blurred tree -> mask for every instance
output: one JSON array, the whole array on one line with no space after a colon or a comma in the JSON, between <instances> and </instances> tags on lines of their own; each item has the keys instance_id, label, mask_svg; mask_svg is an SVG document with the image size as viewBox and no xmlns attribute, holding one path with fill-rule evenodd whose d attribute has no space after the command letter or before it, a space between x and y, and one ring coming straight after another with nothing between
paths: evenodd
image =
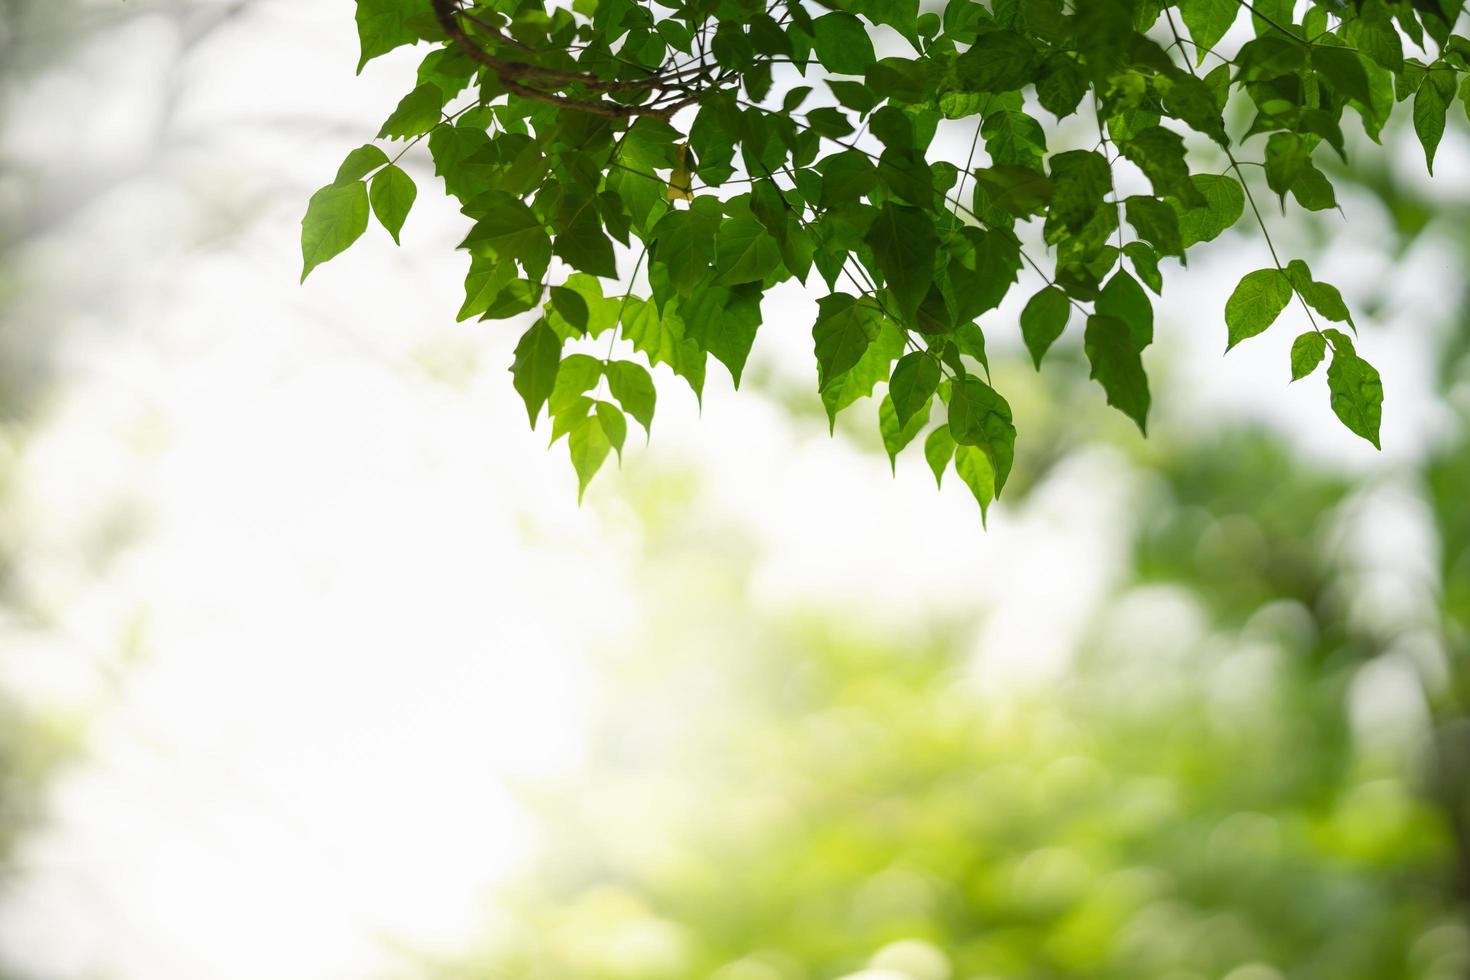
<instances>
[{"instance_id":1,"label":"blurred tree","mask_svg":"<svg viewBox=\"0 0 1470 980\"><path fill-rule=\"evenodd\" d=\"M496 924L489 952L447 969L454 976L549 978L833 978L871 969L871 980L966 978L1452 978L1470 969L1470 937L1445 891L1454 840L1438 810L1416 795L1415 769L1353 729L1346 697L1356 670L1377 652L1351 621L1328 531L1348 485L1293 467L1270 437L1241 431L1166 460L1137 548L1137 571L1064 676L1042 696L994 697L969 683L963 631L936 628L899 642L860 637L817 614L795 621L759 622L751 611L728 614L743 625L738 649L706 648L691 668L684 643L644 656L601 737L598 763L572 787L540 797L552 832L544 859L506 899L520 917ZM696 554L648 554L650 585L699 578ZM653 540L679 541L697 523L659 497Z\"/></svg>"}]
</instances>

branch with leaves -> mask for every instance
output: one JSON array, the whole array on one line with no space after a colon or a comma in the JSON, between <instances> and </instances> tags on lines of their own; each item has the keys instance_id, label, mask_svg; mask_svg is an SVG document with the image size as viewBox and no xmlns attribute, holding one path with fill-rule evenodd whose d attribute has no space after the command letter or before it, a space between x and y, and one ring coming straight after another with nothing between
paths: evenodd
<instances>
[{"instance_id":1,"label":"branch with leaves","mask_svg":"<svg viewBox=\"0 0 1470 980\"><path fill-rule=\"evenodd\" d=\"M1019 312L1019 332L1037 367L1076 317L1086 358L1106 400L1145 430L1151 399L1144 363L1166 267L1233 227L1250 207L1272 264L1243 278L1224 306L1226 350L1272 327L1295 296L1309 326L1291 346L1291 379L1326 368L1332 410L1349 429L1378 446L1383 394L1378 372L1355 350L1353 317L1337 289L1278 253L1256 196L1273 193L1286 213L1336 209L1336 192L1316 158L1329 151L1346 162L1348 119L1376 141L1397 106L1407 101L1431 171L1450 106L1470 103L1470 40L1455 31L1461 5L1453 0L1185 0L1167 5L1154 0L951 0L923 13L917 0L575 0L570 9L540 0L357 0L361 63L408 44L428 43L415 86L383 123L380 141L426 142L435 172L467 218L468 274L459 319L536 316L516 346L511 374L534 426L545 411L554 442L566 437L581 489L626 439L628 415L648 431L658 393L649 369L662 365L701 395L710 357L724 365L738 386L772 286L793 279L820 293L812 332L818 392L830 418L884 386L878 424L891 461L919 436L937 479L952 466L985 509L1002 490L1012 466L1017 432L1009 403L991 384L982 318L1035 276ZM335 179L313 196L303 223L304 274L357 241L374 213L396 240L418 190L375 143L351 152ZM940 126L967 125L968 158L949 162L933 150ZM1061 121L1082 111L1098 139L1067 146ZM906 53L877 57L875 36ZM615 358L619 339L637 357Z\"/></svg>"}]
</instances>

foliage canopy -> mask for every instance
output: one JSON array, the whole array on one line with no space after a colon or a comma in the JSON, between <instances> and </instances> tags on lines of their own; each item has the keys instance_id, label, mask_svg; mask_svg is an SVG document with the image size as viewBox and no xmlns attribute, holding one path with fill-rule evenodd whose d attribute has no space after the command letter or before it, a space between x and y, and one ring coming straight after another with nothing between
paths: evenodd
<instances>
[{"instance_id":1,"label":"foliage canopy","mask_svg":"<svg viewBox=\"0 0 1470 980\"><path fill-rule=\"evenodd\" d=\"M572 0L357 0L361 63L419 40L432 43L413 88L385 120L377 139L407 144L392 158L374 143L351 151L334 180L312 197L302 224L303 276L359 239L374 214L396 241L417 191L398 159L423 140L446 189L473 223L460 246L471 258L459 319L537 315L516 346L511 374L534 426L545 408L555 441L565 435L581 489L627 437L627 415L648 431L657 399L649 368L662 363L700 395L711 355L739 382L771 287L793 279L820 291L812 333L818 388L829 418L886 383L878 420L890 457L918 439L937 479L952 465L984 509L1005 486L1017 431L1006 398L991 385L980 317L1016 290L1025 295L1018 326L1036 367L1071 323L1078 323L1091 372L1109 402L1145 430L1151 398L1144 363L1164 268L1250 215L1266 237L1262 268L1242 278L1224 307L1227 349L1267 330L1295 299L1311 327L1292 344L1290 378L1301 379L1326 363L1332 410L1350 430L1378 446L1383 392L1378 371L1355 349L1353 317L1337 289L1274 248L1260 205L1273 194L1283 209L1330 210L1338 203L1322 158L1347 159L1346 116L1376 142L1397 105L1407 103L1430 170L1454 99L1470 109L1470 39L1455 33L1460 0L1181 0L946 0ZM967 126L968 157L946 161L934 148L943 127ZM644 360L613 359L619 337Z\"/></svg>"}]
</instances>

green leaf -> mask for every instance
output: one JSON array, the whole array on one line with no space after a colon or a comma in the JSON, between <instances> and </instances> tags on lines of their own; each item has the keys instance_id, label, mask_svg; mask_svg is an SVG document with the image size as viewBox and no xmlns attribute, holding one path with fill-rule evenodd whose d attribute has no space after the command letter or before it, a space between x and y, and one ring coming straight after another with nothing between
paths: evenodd
<instances>
[{"instance_id":1,"label":"green leaf","mask_svg":"<svg viewBox=\"0 0 1470 980\"><path fill-rule=\"evenodd\" d=\"M904 351L904 335L888 318L880 317L878 334L855 365L823 386L820 391L820 396L829 419L829 429L835 429L835 420L838 413L861 398L869 396L878 383L889 380L892 364Z\"/></svg>"},{"instance_id":2,"label":"green leaf","mask_svg":"<svg viewBox=\"0 0 1470 980\"><path fill-rule=\"evenodd\" d=\"M430 52L420 63L417 73L418 83L431 82L438 86L446 101L459 95L475 76L479 68L478 64L459 48L443 47Z\"/></svg>"},{"instance_id":3,"label":"green leaf","mask_svg":"<svg viewBox=\"0 0 1470 980\"><path fill-rule=\"evenodd\" d=\"M1094 151L1072 150L1054 154L1049 160L1053 190L1048 225L1053 223L1071 231L1077 231L1090 221L1112 188L1112 171L1106 159Z\"/></svg>"},{"instance_id":4,"label":"green leaf","mask_svg":"<svg viewBox=\"0 0 1470 980\"><path fill-rule=\"evenodd\" d=\"M1344 344L1337 344L1327 374L1333 411L1349 430L1367 440L1376 448L1381 449L1379 437L1383 397L1382 383L1378 371Z\"/></svg>"},{"instance_id":5,"label":"green leaf","mask_svg":"<svg viewBox=\"0 0 1470 980\"><path fill-rule=\"evenodd\" d=\"M971 92L948 91L939 96L938 105L944 118L954 120L983 114L982 109L993 102L994 96L987 94Z\"/></svg>"},{"instance_id":6,"label":"green leaf","mask_svg":"<svg viewBox=\"0 0 1470 980\"><path fill-rule=\"evenodd\" d=\"M602 293L601 280L589 274L579 272L569 275L562 285L550 289L552 308L548 316L551 325L563 336L586 335L595 338L616 325L621 302L619 298L605 298Z\"/></svg>"},{"instance_id":7,"label":"green leaf","mask_svg":"<svg viewBox=\"0 0 1470 980\"><path fill-rule=\"evenodd\" d=\"M987 230L967 226L959 229L958 235L950 238L947 243L951 257L945 269L950 287L946 300L954 311L957 323L971 320L1000 304L1017 278L1022 264L1019 242L1015 235L1003 228Z\"/></svg>"},{"instance_id":8,"label":"green leaf","mask_svg":"<svg viewBox=\"0 0 1470 980\"><path fill-rule=\"evenodd\" d=\"M828 138L837 139L848 136L854 131L854 127L845 114L839 109L829 106L814 109L806 114L807 125L813 130Z\"/></svg>"},{"instance_id":9,"label":"green leaf","mask_svg":"<svg viewBox=\"0 0 1470 980\"><path fill-rule=\"evenodd\" d=\"M823 158L815 167L822 176L819 205L824 209L831 209L860 200L870 192L877 182L877 171L866 155L856 150L849 150Z\"/></svg>"},{"instance_id":10,"label":"green leaf","mask_svg":"<svg viewBox=\"0 0 1470 980\"><path fill-rule=\"evenodd\" d=\"M1177 5L1191 37L1195 43L1196 64L1203 64L1207 53L1223 38L1238 17L1241 0L1182 0Z\"/></svg>"},{"instance_id":11,"label":"green leaf","mask_svg":"<svg viewBox=\"0 0 1470 980\"><path fill-rule=\"evenodd\" d=\"M606 365L605 372L611 393L625 411L635 419L650 435L656 402L656 390L651 377L646 369L638 363L629 361L613 361Z\"/></svg>"},{"instance_id":12,"label":"green leaf","mask_svg":"<svg viewBox=\"0 0 1470 980\"><path fill-rule=\"evenodd\" d=\"M760 283L746 283L733 287L705 286L695 289L689 297L679 299L676 312L685 325L685 336L722 362L731 373L735 388L739 387L744 366L761 322L760 304L762 291Z\"/></svg>"},{"instance_id":13,"label":"green leaf","mask_svg":"<svg viewBox=\"0 0 1470 980\"><path fill-rule=\"evenodd\" d=\"M932 431L925 441L924 450L926 461L935 477L937 486L942 486L943 475L955 452L956 445L946 423Z\"/></svg>"},{"instance_id":14,"label":"green leaf","mask_svg":"<svg viewBox=\"0 0 1470 980\"><path fill-rule=\"evenodd\" d=\"M691 53L691 43L693 36L689 28L678 20L662 19L655 24L655 28L658 32L669 45L687 54Z\"/></svg>"},{"instance_id":15,"label":"green leaf","mask_svg":"<svg viewBox=\"0 0 1470 980\"><path fill-rule=\"evenodd\" d=\"M732 98L710 97L703 102L690 126L688 145L695 153L699 162L697 172L702 180L713 185L721 184L733 174L733 164L740 125L739 111ZM628 174L643 193L651 192L658 187L658 179L651 172L657 165L651 162L642 166L632 165L639 175Z\"/></svg>"},{"instance_id":16,"label":"green leaf","mask_svg":"<svg viewBox=\"0 0 1470 980\"><path fill-rule=\"evenodd\" d=\"M1289 278L1278 269L1262 269L1250 273L1243 277L1227 301L1225 309L1225 318L1228 330L1227 351L1243 340L1261 333L1273 323L1289 302L1293 292Z\"/></svg>"},{"instance_id":17,"label":"green leaf","mask_svg":"<svg viewBox=\"0 0 1470 980\"><path fill-rule=\"evenodd\" d=\"M1065 292L1054 286L1050 286L1033 295L1020 314L1020 324L1023 338L1038 371L1045 353L1064 330L1070 315L1070 302Z\"/></svg>"},{"instance_id":18,"label":"green leaf","mask_svg":"<svg viewBox=\"0 0 1470 980\"><path fill-rule=\"evenodd\" d=\"M896 457L918 434L927 425L930 414L930 405L927 401L905 423L901 423L891 397L886 395L880 404L879 413L879 429L886 453L889 457L891 472L896 473Z\"/></svg>"},{"instance_id":19,"label":"green leaf","mask_svg":"<svg viewBox=\"0 0 1470 980\"><path fill-rule=\"evenodd\" d=\"M951 389L949 401L948 426L951 435L959 446L974 446L983 451L994 473L994 489L997 494L1003 487L1012 465L1016 433L1009 404L993 388L976 378L964 377L956 380Z\"/></svg>"},{"instance_id":20,"label":"green leaf","mask_svg":"<svg viewBox=\"0 0 1470 980\"><path fill-rule=\"evenodd\" d=\"M705 278L717 255L716 240L722 217L718 202L706 196L697 198L687 210L672 210L661 219L652 231L652 259L666 267L671 281L681 294L687 295L694 286Z\"/></svg>"},{"instance_id":21,"label":"green leaf","mask_svg":"<svg viewBox=\"0 0 1470 980\"><path fill-rule=\"evenodd\" d=\"M863 75L875 59L873 44L864 25L856 16L840 11L834 11L813 20L815 52L820 63L830 71L840 74Z\"/></svg>"},{"instance_id":22,"label":"green leaf","mask_svg":"<svg viewBox=\"0 0 1470 980\"><path fill-rule=\"evenodd\" d=\"M1295 7L1293 0L1255 0L1255 3L1247 5L1252 14L1251 23L1257 35L1278 39L1284 34L1300 38L1302 32L1300 28L1295 28L1293 16Z\"/></svg>"},{"instance_id":23,"label":"green leaf","mask_svg":"<svg viewBox=\"0 0 1470 980\"><path fill-rule=\"evenodd\" d=\"M954 70L963 90L971 92L1003 92L1016 90L1034 81L1039 67L1038 53L1034 45L1023 36L1013 31L1002 29L987 32L956 60Z\"/></svg>"},{"instance_id":24,"label":"green leaf","mask_svg":"<svg viewBox=\"0 0 1470 980\"><path fill-rule=\"evenodd\" d=\"M562 359L556 370L553 388L548 399L548 411L554 417L559 417L566 413L583 394L597 385L602 376L602 360L588 355L577 353Z\"/></svg>"},{"instance_id":25,"label":"green leaf","mask_svg":"<svg viewBox=\"0 0 1470 980\"><path fill-rule=\"evenodd\" d=\"M554 286L549 289L550 296L548 314L548 318L554 315L565 325L566 331L557 330L559 336L580 336L586 333L590 313L586 299L579 293L564 286ZM553 323L555 330L558 324Z\"/></svg>"},{"instance_id":26,"label":"green leaf","mask_svg":"<svg viewBox=\"0 0 1470 980\"><path fill-rule=\"evenodd\" d=\"M1110 316L1089 316L1084 336L1084 350L1091 366L1090 377L1100 383L1106 394L1107 402L1135 421L1141 432L1146 435L1146 422L1150 401L1147 379L1138 350L1135 346L1128 325Z\"/></svg>"},{"instance_id":27,"label":"green leaf","mask_svg":"<svg viewBox=\"0 0 1470 980\"><path fill-rule=\"evenodd\" d=\"M612 443L604 426L604 421L601 413L593 413L585 416L571 429L568 436L569 452L574 469L578 477L578 505L582 502L585 490L612 450Z\"/></svg>"},{"instance_id":28,"label":"green leaf","mask_svg":"<svg viewBox=\"0 0 1470 980\"><path fill-rule=\"evenodd\" d=\"M1128 257L1139 277L1157 295L1162 295L1163 281L1158 264L1159 256L1151 247L1139 241L1126 243L1122 252Z\"/></svg>"},{"instance_id":29,"label":"green leaf","mask_svg":"<svg viewBox=\"0 0 1470 980\"><path fill-rule=\"evenodd\" d=\"M1207 206L1207 201L1193 183L1186 163L1183 139L1179 134L1162 126L1151 126L1129 139L1119 141L1118 146L1122 154L1141 169L1149 179L1157 196L1174 198L1187 207Z\"/></svg>"},{"instance_id":30,"label":"green leaf","mask_svg":"<svg viewBox=\"0 0 1470 980\"><path fill-rule=\"evenodd\" d=\"M546 269L551 252L551 242L540 219L519 199L503 191L491 190L474 199L474 212L479 219L460 246L477 255L487 255L505 262L519 260L529 277L539 279Z\"/></svg>"},{"instance_id":31,"label":"green leaf","mask_svg":"<svg viewBox=\"0 0 1470 980\"><path fill-rule=\"evenodd\" d=\"M794 87L788 90L782 101L782 112L788 114L792 113L800 107L810 95L813 87L804 85Z\"/></svg>"},{"instance_id":32,"label":"green leaf","mask_svg":"<svg viewBox=\"0 0 1470 980\"><path fill-rule=\"evenodd\" d=\"M899 199L927 210L932 208L935 196L934 172L922 153L916 150L906 150L890 147L883 152L879 162L878 175L883 184Z\"/></svg>"},{"instance_id":33,"label":"green leaf","mask_svg":"<svg viewBox=\"0 0 1470 980\"><path fill-rule=\"evenodd\" d=\"M886 95L892 104L919 104L926 101L930 91L929 62L925 61L893 57L887 57L876 62L868 68L865 78L867 84L874 92Z\"/></svg>"},{"instance_id":34,"label":"green leaf","mask_svg":"<svg viewBox=\"0 0 1470 980\"><path fill-rule=\"evenodd\" d=\"M438 86L432 83L423 83L402 99L394 111L383 124L378 139L407 139L426 133L440 122L445 97Z\"/></svg>"},{"instance_id":35,"label":"green leaf","mask_svg":"<svg viewBox=\"0 0 1470 980\"><path fill-rule=\"evenodd\" d=\"M981 127L981 135L984 140L987 152L995 164L1022 166L1037 170L1041 169L1046 150L1046 138L1040 123L1023 112L1011 110L1005 110L986 117Z\"/></svg>"},{"instance_id":36,"label":"green leaf","mask_svg":"<svg viewBox=\"0 0 1470 980\"><path fill-rule=\"evenodd\" d=\"M990 457L978 447L966 445L958 445L954 452L955 469L961 479L971 491L982 511L982 525L988 520L988 505L998 496L997 476Z\"/></svg>"},{"instance_id":37,"label":"green leaf","mask_svg":"<svg viewBox=\"0 0 1470 980\"><path fill-rule=\"evenodd\" d=\"M1117 319L1127 324L1135 347L1142 352L1153 340L1153 313L1152 306L1145 291L1133 277L1120 269L1106 283L1095 301L1095 311L1100 315Z\"/></svg>"},{"instance_id":38,"label":"green leaf","mask_svg":"<svg viewBox=\"0 0 1470 980\"><path fill-rule=\"evenodd\" d=\"M525 403L532 428L534 428L542 405L546 403L554 390L560 361L561 340L544 320L540 319L522 336L515 349L512 367L513 384Z\"/></svg>"},{"instance_id":39,"label":"green leaf","mask_svg":"<svg viewBox=\"0 0 1470 980\"><path fill-rule=\"evenodd\" d=\"M851 8L876 24L886 24L910 41L916 37L919 6L919 0L853 0Z\"/></svg>"},{"instance_id":40,"label":"green leaf","mask_svg":"<svg viewBox=\"0 0 1470 980\"><path fill-rule=\"evenodd\" d=\"M372 171L389 163L389 159L383 150L372 144L366 144L350 152L340 167L333 183L340 185L360 180Z\"/></svg>"},{"instance_id":41,"label":"green leaf","mask_svg":"<svg viewBox=\"0 0 1470 980\"><path fill-rule=\"evenodd\" d=\"M508 319L529 311L540 301L542 289L540 284L526 279L512 278L491 301L482 314L482 319Z\"/></svg>"},{"instance_id":42,"label":"green leaf","mask_svg":"<svg viewBox=\"0 0 1470 980\"><path fill-rule=\"evenodd\" d=\"M1245 200L1241 185L1230 177L1221 175L1197 174L1191 180L1206 202L1203 206L1185 207L1176 203L1182 245L1187 249L1198 243L1212 241L1238 221L1243 213Z\"/></svg>"},{"instance_id":43,"label":"green leaf","mask_svg":"<svg viewBox=\"0 0 1470 980\"><path fill-rule=\"evenodd\" d=\"M490 183L484 168L473 165L470 161L479 159L491 144L485 131L463 124L438 126L431 131L427 141L435 167L435 175L443 178L446 191L466 204L488 189Z\"/></svg>"},{"instance_id":44,"label":"green leaf","mask_svg":"<svg viewBox=\"0 0 1470 980\"><path fill-rule=\"evenodd\" d=\"M717 280L722 286L763 281L781 266L781 257L777 243L762 224L749 214L737 214L720 225L717 240L715 265Z\"/></svg>"},{"instance_id":45,"label":"green leaf","mask_svg":"<svg viewBox=\"0 0 1470 980\"><path fill-rule=\"evenodd\" d=\"M1295 133L1279 132L1271 134L1267 144L1264 166L1268 186L1283 199L1304 169L1312 166L1310 144Z\"/></svg>"},{"instance_id":46,"label":"green leaf","mask_svg":"<svg viewBox=\"0 0 1470 980\"><path fill-rule=\"evenodd\" d=\"M570 404L562 406L562 410L551 417L553 423L550 444L552 445L565 436L583 420L593 409L593 399L585 395L579 395Z\"/></svg>"},{"instance_id":47,"label":"green leaf","mask_svg":"<svg viewBox=\"0 0 1470 980\"><path fill-rule=\"evenodd\" d=\"M813 330L815 350L819 371L819 389L823 389L858 363L872 342L877 338L881 324L881 314L869 301L847 294L835 293L818 300L818 318Z\"/></svg>"},{"instance_id":48,"label":"green leaf","mask_svg":"<svg viewBox=\"0 0 1470 980\"><path fill-rule=\"evenodd\" d=\"M1444 132L1448 107L1453 95L1453 76L1443 71L1431 70L1420 85L1413 104L1413 119L1414 127L1424 149L1428 170L1432 174L1436 151ZM1447 87L1441 79L1449 81Z\"/></svg>"},{"instance_id":49,"label":"green leaf","mask_svg":"<svg viewBox=\"0 0 1470 980\"><path fill-rule=\"evenodd\" d=\"M1287 267L1287 276L1295 290L1309 306L1328 319L1337 322L1344 322L1355 328L1350 312L1339 291L1332 285L1314 280L1307 264L1300 260L1291 260Z\"/></svg>"},{"instance_id":50,"label":"green leaf","mask_svg":"<svg viewBox=\"0 0 1470 980\"><path fill-rule=\"evenodd\" d=\"M1302 334L1294 341L1290 355L1291 361L1292 381L1299 380L1311 374L1324 359L1326 348L1326 338L1318 331L1309 331Z\"/></svg>"},{"instance_id":51,"label":"green leaf","mask_svg":"<svg viewBox=\"0 0 1470 980\"><path fill-rule=\"evenodd\" d=\"M366 229L369 215L368 187L360 180L343 185L330 185L319 190L312 196L302 222L301 244L303 260L302 282L314 267L341 253L360 237Z\"/></svg>"},{"instance_id":52,"label":"green leaf","mask_svg":"<svg viewBox=\"0 0 1470 980\"><path fill-rule=\"evenodd\" d=\"M1301 75L1307 72L1306 51L1301 45L1287 41L1279 34L1267 34L1244 43L1234 57L1238 80L1253 81L1274 79L1289 75Z\"/></svg>"},{"instance_id":53,"label":"green leaf","mask_svg":"<svg viewBox=\"0 0 1470 980\"><path fill-rule=\"evenodd\" d=\"M484 314L509 283L517 277L514 263L501 261L492 257L472 256L470 270L465 280L465 301L456 317L457 321Z\"/></svg>"},{"instance_id":54,"label":"green leaf","mask_svg":"<svg viewBox=\"0 0 1470 980\"><path fill-rule=\"evenodd\" d=\"M840 105L862 114L869 112L881 99L864 83L835 79L827 79L826 82Z\"/></svg>"},{"instance_id":55,"label":"green leaf","mask_svg":"<svg viewBox=\"0 0 1470 980\"><path fill-rule=\"evenodd\" d=\"M368 61L402 45L414 43L419 40L418 34L409 25L409 19L426 11L417 0L357 0L356 17L361 53L357 69L359 73Z\"/></svg>"},{"instance_id":56,"label":"green leaf","mask_svg":"<svg viewBox=\"0 0 1470 980\"><path fill-rule=\"evenodd\" d=\"M707 354L699 345L685 336L685 326L682 320L671 311L661 313L656 304L637 297L630 297L623 305L621 321L623 337L633 344L635 350L644 353L652 364L666 364L678 375L685 378L697 396L701 395L706 373Z\"/></svg>"},{"instance_id":57,"label":"green leaf","mask_svg":"<svg viewBox=\"0 0 1470 980\"><path fill-rule=\"evenodd\" d=\"M928 292L933 279L935 256L939 244L932 218L919 208L885 202L864 240L872 249L886 285L897 304L899 313L907 324L914 322L918 307Z\"/></svg>"},{"instance_id":58,"label":"green leaf","mask_svg":"<svg viewBox=\"0 0 1470 980\"><path fill-rule=\"evenodd\" d=\"M1329 210L1338 206L1333 187L1324 174L1313 165L1309 163L1297 176L1291 187L1291 193L1303 208L1313 211Z\"/></svg>"},{"instance_id":59,"label":"green leaf","mask_svg":"<svg viewBox=\"0 0 1470 980\"><path fill-rule=\"evenodd\" d=\"M627 427L626 418L621 410L616 406L605 401L598 400L594 404L594 411L612 447L617 453L621 462L621 452L626 439Z\"/></svg>"},{"instance_id":60,"label":"green leaf","mask_svg":"<svg viewBox=\"0 0 1470 980\"><path fill-rule=\"evenodd\" d=\"M758 53L773 56L777 55L792 56L794 52L790 39L785 30L768 14L758 14L748 23L748 32L753 46Z\"/></svg>"},{"instance_id":61,"label":"green leaf","mask_svg":"<svg viewBox=\"0 0 1470 980\"><path fill-rule=\"evenodd\" d=\"M574 268L591 275L606 278L615 278L617 274L614 249L604 229L592 196L574 192L564 194L554 223L556 233L553 252Z\"/></svg>"},{"instance_id":62,"label":"green leaf","mask_svg":"<svg viewBox=\"0 0 1470 980\"><path fill-rule=\"evenodd\" d=\"M1005 224L1005 215L1014 218L1043 213L1047 210L1054 194L1054 188L1049 178L1036 171L1018 167L979 168L975 172L974 211L988 220L990 215L1000 212L994 223Z\"/></svg>"},{"instance_id":63,"label":"green leaf","mask_svg":"<svg viewBox=\"0 0 1470 980\"><path fill-rule=\"evenodd\" d=\"M372 211L397 244L402 226L416 198L417 190L411 178L397 166L389 165L378 171L371 180L370 201Z\"/></svg>"},{"instance_id":64,"label":"green leaf","mask_svg":"<svg viewBox=\"0 0 1470 980\"><path fill-rule=\"evenodd\" d=\"M952 333L955 328L955 319L944 296L944 292L938 285L931 285L916 313L915 320L916 329L921 333L932 336Z\"/></svg>"},{"instance_id":65,"label":"green leaf","mask_svg":"<svg viewBox=\"0 0 1470 980\"><path fill-rule=\"evenodd\" d=\"M1210 137L1223 147L1229 147L1229 140L1225 130L1220 107L1208 85L1202 80L1190 75L1179 75L1169 80L1165 89L1165 81L1157 81L1155 85L1163 89L1162 104L1166 112L1198 131Z\"/></svg>"},{"instance_id":66,"label":"green leaf","mask_svg":"<svg viewBox=\"0 0 1470 980\"><path fill-rule=\"evenodd\" d=\"M1371 107L1373 103L1367 71L1360 56L1355 50L1318 43L1311 47L1311 61L1329 84L1345 97L1356 100L1363 105Z\"/></svg>"},{"instance_id":67,"label":"green leaf","mask_svg":"<svg viewBox=\"0 0 1470 980\"><path fill-rule=\"evenodd\" d=\"M899 427L906 427L911 420L922 412L927 419L927 409L939 385L941 374L938 362L932 354L916 351L902 356L894 367L889 384L889 394Z\"/></svg>"},{"instance_id":68,"label":"green leaf","mask_svg":"<svg viewBox=\"0 0 1470 980\"><path fill-rule=\"evenodd\" d=\"M1035 85L1038 102L1048 111L1060 119L1075 112L1088 90L1087 78L1081 67L1070 56L1059 54L1048 58L1042 63Z\"/></svg>"},{"instance_id":69,"label":"green leaf","mask_svg":"<svg viewBox=\"0 0 1470 980\"><path fill-rule=\"evenodd\" d=\"M915 149L916 143L913 122L908 112L894 104L888 104L881 107L868 118L868 131L887 147L907 151Z\"/></svg>"},{"instance_id":70,"label":"green leaf","mask_svg":"<svg viewBox=\"0 0 1470 980\"><path fill-rule=\"evenodd\" d=\"M1180 229L1179 214L1175 209L1165 202L1149 196L1130 196L1125 201L1125 215L1140 237L1152 245L1163 255L1183 256L1185 247Z\"/></svg>"},{"instance_id":71,"label":"green leaf","mask_svg":"<svg viewBox=\"0 0 1470 980\"><path fill-rule=\"evenodd\" d=\"M1368 0L1358 3L1358 16L1349 19L1343 26L1342 37L1351 45L1361 51L1383 68L1396 73L1402 71L1404 63L1402 41L1382 0Z\"/></svg>"},{"instance_id":72,"label":"green leaf","mask_svg":"<svg viewBox=\"0 0 1470 980\"><path fill-rule=\"evenodd\" d=\"M984 334L979 325L973 322L962 323L954 334L952 342L961 354L971 357L981 364L989 377L989 367Z\"/></svg>"},{"instance_id":73,"label":"green leaf","mask_svg":"<svg viewBox=\"0 0 1470 980\"><path fill-rule=\"evenodd\" d=\"M1106 85L1107 80L1123 70L1135 49L1136 32L1134 27L1136 8L1135 0L1089 0L1083 3L1074 5L1075 44L1093 80L1101 87Z\"/></svg>"}]
</instances>

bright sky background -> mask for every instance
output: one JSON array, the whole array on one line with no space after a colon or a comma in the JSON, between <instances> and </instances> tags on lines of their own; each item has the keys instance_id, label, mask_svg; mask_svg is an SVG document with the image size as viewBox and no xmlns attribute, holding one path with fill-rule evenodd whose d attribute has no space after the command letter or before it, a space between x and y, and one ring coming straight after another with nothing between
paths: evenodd
<instances>
[{"instance_id":1,"label":"bright sky background","mask_svg":"<svg viewBox=\"0 0 1470 980\"><path fill-rule=\"evenodd\" d=\"M641 641L650 616L677 615L629 574L640 523L623 496L658 473L693 474L713 526L738 528L707 543L755 555L752 603L774 610L815 603L886 631L919 617L993 609L977 639L978 677L994 686L1045 682L1117 572L1137 489L1121 455L1102 448L1072 457L1023 508L996 507L987 533L957 479L937 493L917 452L890 477L883 457L747 391L736 398L715 366L702 406L663 370L653 444L601 473L580 509L565 452L531 431L505 371L518 330L505 322L454 324L465 263L451 250L464 222L431 182L426 153L410 153L421 196L397 250L380 229L297 287L303 202L411 85L414 55L399 51L355 77L356 43L347 2L259 0L175 64L179 33L169 19L142 15L7 97L2 138L8 160L45 173L37 185L0 173L0 194L38 194L45 211L83 205L21 254L23 294L10 325L55 348L59 374L24 442L5 532L21 542L28 615L0 613L0 676L28 704L84 722L82 759L59 774L48 796L51 821L22 844L19 879L0 905L0 958L39 978L301 980L395 970L392 948L454 950L482 927L484 887L526 858L535 838L504 786L516 774L565 771L580 760L601 654ZM1221 359L1223 301L1239 275L1264 262L1259 240L1226 239L1169 284L1153 359L1175 369L1154 397L1161 429L1241 413L1283 426L1304 454L1380 474L1419 452L1444 420L1429 397L1431 337L1450 293L1434 282L1463 274L1431 238L1408 261L1390 266L1373 203L1345 199L1348 220L1313 269L1353 298L1390 277L1388 306L1362 332L1388 389L1382 457L1336 424L1321 377L1286 386L1290 330L1279 328ZM789 294L769 301L756 359L780 382L808 383L810 302ZM1456 129L1440 152L1443 187L1466 190L1466 142ZM985 317L998 339L1015 319L1011 307ZM1412 508L1402 507L1401 533L1416 533ZM1402 536L1368 547L1392 554Z\"/></svg>"}]
</instances>

